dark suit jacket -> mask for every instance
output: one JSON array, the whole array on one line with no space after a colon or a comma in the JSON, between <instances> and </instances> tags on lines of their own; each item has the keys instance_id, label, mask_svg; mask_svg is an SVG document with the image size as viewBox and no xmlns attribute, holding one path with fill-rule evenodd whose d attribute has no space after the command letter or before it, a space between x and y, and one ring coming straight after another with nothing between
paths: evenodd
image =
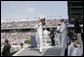
<instances>
[{"instance_id":1,"label":"dark suit jacket","mask_svg":"<svg viewBox=\"0 0 84 57\"><path fill-rule=\"evenodd\" d=\"M3 48L2 53L3 56L10 56L10 51L11 45L8 43L6 43Z\"/></svg>"},{"instance_id":2,"label":"dark suit jacket","mask_svg":"<svg viewBox=\"0 0 84 57\"><path fill-rule=\"evenodd\" d=\"M54 38L55 37L54 32L54 30L51 30L50 35L50 37Z\"/></svg>"}]
</instances>

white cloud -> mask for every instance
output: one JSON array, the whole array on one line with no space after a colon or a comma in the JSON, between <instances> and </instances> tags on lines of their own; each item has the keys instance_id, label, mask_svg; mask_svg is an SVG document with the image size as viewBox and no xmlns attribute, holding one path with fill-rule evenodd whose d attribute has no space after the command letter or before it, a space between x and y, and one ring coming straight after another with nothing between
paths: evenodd
<instances>
[{"instance_id":1,"label":"white cloud","mask_svg":"<svg viewBox=\"0 0 84 57\"><path fill-rule=\"evenodd\" d=\"M35 12L35 8L28 8L25 10L29 13L34 13Z\"/></svg>"}]
</instances>

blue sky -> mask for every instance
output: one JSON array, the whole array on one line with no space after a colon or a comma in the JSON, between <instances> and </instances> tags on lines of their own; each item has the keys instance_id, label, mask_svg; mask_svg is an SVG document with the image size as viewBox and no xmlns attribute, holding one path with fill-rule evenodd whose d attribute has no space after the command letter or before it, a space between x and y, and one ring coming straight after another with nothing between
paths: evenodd
<instances>
[{"instance_id":1,"label":"blue sky","mask_svg":"<svg viewBox=\"0 0 84 57\"><path fill-rule=\"evenodd\" d=\"M67 19L68 19L68 12L67 1L1 1L1 21L5 21L9 20L10 22L10 18L12 20L16 19L14 20L27 20L27 18L32 19L30 20L34 20L36 16L37 17L44 17L50 19L50 18L53 19L57 18L58 19L62 18Z\"/></svg>"}]
</instances>

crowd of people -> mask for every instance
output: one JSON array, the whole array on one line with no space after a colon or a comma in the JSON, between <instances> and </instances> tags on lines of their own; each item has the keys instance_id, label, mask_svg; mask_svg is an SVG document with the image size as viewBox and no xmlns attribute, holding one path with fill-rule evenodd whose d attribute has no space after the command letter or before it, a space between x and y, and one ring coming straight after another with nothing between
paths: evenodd
<instances>
[{"instance_id":1,"label":"crowd of people","mask_svg":"<svg viewBox=\"0 0 84 57\"><path fill-rule=\"evenodd\" d=\"M10 44L15 45L19 44L22 40L22 43L26 37L27 38L30 39L31 33L29 32L17 32L11 33L7 32L9 33L1 33L1 45L5 44L4 43L4 40L7 39L9 40Z\"/></svg>"},{"instance_id":2,"label":"crowd of people","mask_svg":"<svg viewBox=\"0 0 84 57\"><path fill-rule=\"evenodd\" d=\"M28 27L33 27L35 23L34 21L20 21L16 22L3 22L1 23L1 27L2 29L6 28L4 29L8 28L12 28L10 29L17 28L28 28L26 27L30 28ZM32 25L32 23L33 23L33 24Z\"/></svg>"}]
</instances>

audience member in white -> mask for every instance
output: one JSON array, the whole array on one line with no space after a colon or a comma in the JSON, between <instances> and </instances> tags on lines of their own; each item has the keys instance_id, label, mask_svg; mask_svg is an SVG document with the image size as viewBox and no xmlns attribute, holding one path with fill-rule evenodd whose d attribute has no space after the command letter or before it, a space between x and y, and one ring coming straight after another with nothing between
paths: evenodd
<instances>
[{"instance_id":1,"label":"audience member in white","mask_svg":"<svg viewBox=\"0 0 84 57\"><path fill-rule=\"evenodd\" d=\"M42 43L43 33L43 29L42 24L40 19L39 17L36 21L37 23L35 27L37 30L37 32L39 40L39 51L41 54L42 50Z\"/></svg>"}]
</instances>

